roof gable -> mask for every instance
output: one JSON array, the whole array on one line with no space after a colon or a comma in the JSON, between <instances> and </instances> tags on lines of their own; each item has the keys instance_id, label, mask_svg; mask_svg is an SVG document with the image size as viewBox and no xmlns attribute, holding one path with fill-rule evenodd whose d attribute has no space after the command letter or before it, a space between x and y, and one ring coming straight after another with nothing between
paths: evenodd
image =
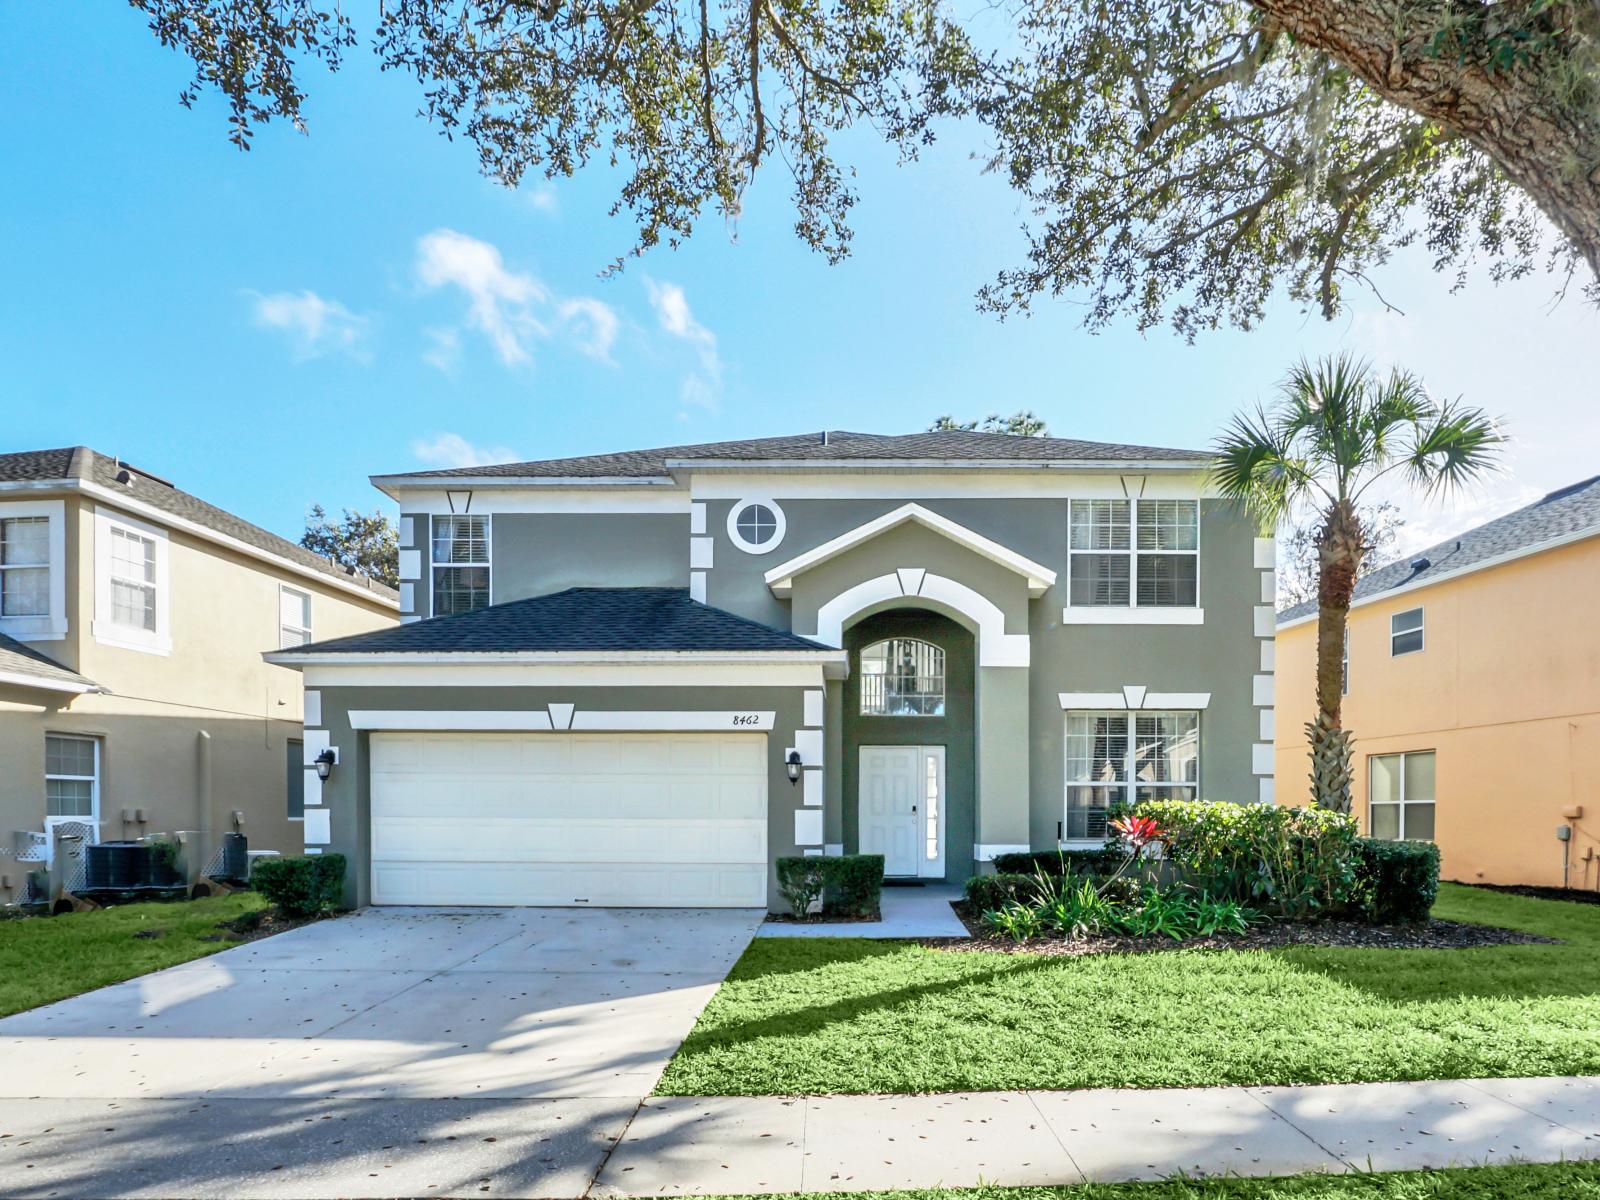
<instances>
[{"instance_id":1,"label":"roof gable","mask_svg":"<svg viewBox=\"0 0 1600 1200\"><path fill-rule=\"evenodd\" d=\"M892 529L908 523L919 524L1025 578L1030 596L1038 597L1056 582L1056 572L916 503L908 503L784 562L766 572L763 578L775 595L785 597L791 593L794 577L836 557Z\"/></svg>"}]
</instances>

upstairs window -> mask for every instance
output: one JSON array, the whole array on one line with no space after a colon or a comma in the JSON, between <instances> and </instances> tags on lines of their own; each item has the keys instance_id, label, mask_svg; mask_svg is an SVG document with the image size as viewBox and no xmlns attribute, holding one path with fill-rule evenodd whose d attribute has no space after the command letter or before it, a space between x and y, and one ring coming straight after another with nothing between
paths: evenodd
<instances>
[{"instance_id":1,"label":"upstairs window","mask_svg":"<svg viewBox=\"0 0 1600 1200\"><path fill-rule=\"evenodd\" d=\"M1391 620L1391 657L1423 651L1424 647L1424 625L1423 610L1421 607L1392 615Z\"/></svg>"},{"instance_id":2,"label":"upstairs window","mask_svg":"<svg viewBox=\"0 0 1600 1200\"><path fill-rule=\"evenodd\" d=\"M0 617L43 617L50 613L50 522L48 517L40 515L0 519Z\"/></svg>"},{"instance_id":3,"label":"upstairs window","mask_svg":"<svg viewBox=\"0 0 1600 1200\"><path fill-rule=\"evenodd\" d=\"M1065 746L1066 801L1063 834L1065 840L1096 840L1105 838L1109 811L1148 799L1196 799L1198 784L1198 712L1069 711L1066 715Z\"/></svg>"},{"instance_id":4,"label":"upstairs window","mask_svg":"<svg viewBox=\"0 0 1600 1200\"><path fill-rule=\"evenodd\" d=\"M164 655L170 652L168 573L169 540L164 530L101 508L95 514L96 595L94 633L96 640L117 647Z\"/></svg>"},{"instance_id":5,"label":"upstairs window","mask_svg":"<svg viewBox=\"0 0 1600 1200\"><path fill-rule=\"evenodd\" d=\"M1198 501L1189 500L1121 500L1072 500L1069 509L1069 603L1077 607L1107 607L1192 608L1198 605Z\"/></svg>"},{"instance_id":6,"label":"upstairs window","mask_svg":"<svg viewBox=\"0 0 1600 1200\"><path fill-rule=\"evenodd\" d=\"M280 584L280 649L302 646L312 642L312 607L309 593Z\"/></svg>"},{"instance_id":7,"label":"upstairs window","mask_svg":"<svg viewBox=\"0 0 1600 1200\"><path fill-rule=\"evenodd\" d=\"M433 517L432 526L432 615L439 616L469 612L490 605L489 519L485 516L445 515Z\"/></svg>"},{"instance_id":8,"label":"upstairs window","mask_svg":"<svg viewBox=\"0 0 1600 1200\"><path fill-rule=\"evenodd\" d=\"M889 716L942 716L945 710L945 651L938 646L916 639L899 638L881 641L865 647L860 654L860 711L862 715Z\"/></svg>"}]
</instances>

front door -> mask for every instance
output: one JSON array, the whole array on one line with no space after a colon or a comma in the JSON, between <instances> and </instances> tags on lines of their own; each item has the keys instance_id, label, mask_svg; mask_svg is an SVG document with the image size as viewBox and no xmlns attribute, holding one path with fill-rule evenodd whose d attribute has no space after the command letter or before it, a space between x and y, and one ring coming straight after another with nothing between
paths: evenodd
<instances>
[{"instance_id":1,"label":"front door","mask_svg":"<svg viewBox=\"0 0 1600 1200\"><path fill-rule=\"evenodd\" d=\"M859 808L861 853L884 855L886 876L943 878L944 872L944 746L861 746L859 754Z\"/></svg>"}]
</instances>

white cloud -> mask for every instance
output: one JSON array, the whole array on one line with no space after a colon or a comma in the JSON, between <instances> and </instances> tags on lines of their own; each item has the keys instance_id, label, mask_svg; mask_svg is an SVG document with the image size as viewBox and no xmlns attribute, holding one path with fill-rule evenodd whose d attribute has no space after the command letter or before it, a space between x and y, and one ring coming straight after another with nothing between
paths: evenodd
<instances>
[{"instance_id":1,"label":"white cloud","mask_svg":"<svg viewBox=\"0 0 1600 1200\"><path fill-rule=\"evenodd\" d=\"M339 302L327 299L308 289L299 293L279 292L268 294L247 292L253 299L253 319L256 326L285 333L295 360L306 360L340 352L363 362L371 358L367 343L370 330L369 319L353 313Z\"/></svg>"},{"instance_id":2,"label":"white cloud","mask_svg":"<svg viewBox=\"0 0 1600 1200\"><path fill-rule=\"evenodd\" d=\"M507 270L499 250L492 244L443 228L423 236L418 245L418 276L427 287L456 286L470 298L467 322L488 336L503 364L513 365L532 361L527 342L546 331L531 307L548 299L548 293L540 282L530 275Z\"/></svg>"},{"instance_id":3,"label":"white cloud","mask_svg":"<svg viewBox=\"0 0 1600 1200\"><path fill-rule=\"evenodd\" d=\"M459 331L451 327L430 327L422 331L429 342L429 347L423 354L423 361L448 374L453 372L459 361L461 350L461 341Z\"/></svg>"},{"instance_id":4,"label":"white cloud","mask_svg":"<svg viewBox=\"0 0 1600 1200\"><path fill-rule=\"evenodd\" d=\"M518 194L528 207L541 214L553 216L559 212L559 202L556 188L549 182L541 182L519 189Z\"/></svg>"},{"instance_id":5,"label":"white cloud","mask_svg":"<svg viewBox=\"0 0 1600 1200\"><path fill-rule=\"evenodd\" d=\"M619 332L620 322L616 312L608 305L593 298L581 297L564 300L558 306L557 311L564 327L572 334L574 347L584 354L603 362L612 363L610 352Z\"/></svg>"},{"instance_id":6,"label":"white cloud","mask_svg":"<svg viewBox=\"0 0 1600 1200\"><path fill-rule=\"evenodd\" d=\"M532 273L511 270L495 245L449 229L439 229L420 238L418 245L417 273L426 288L455 287L465 294L469 301L465 324L485 334L503 365L520 366L531 362L533 342L561 334L580 352L607 363L621 323L611 306L591 297L559 297ZM454 329L428 330L433 345L423 359L442 370L451 370L459 357L460 338Z\"/></svg>"},{"instance_id":7,"label":"white cloud","mask_svg":"<svg viewBox=\"0 0 1600 1200\"><path fill-rule=\"evenodd\" d=\"M645 282L650 303L663 331L694 346L700 362L700 372L685 376L680 389L680 396L685 402L715 412L718 406L722 380L722 368L716 336L695 318L681 286L668 282L662 282L646 277Z\"/></svg>"},{"instance_id":8,"label":"white cloud","mask_svg":"<svg viewBox=\"0 0 1600 1200\"><path fill-rule=\"evenodd\" d=\"M476 466L519 461L516 451L500 446L476 446L455 432L441 432L429 438L419 439L412 443L411 450L415 457L426 465L451 468Z\"/></svg>"}]
</instances>

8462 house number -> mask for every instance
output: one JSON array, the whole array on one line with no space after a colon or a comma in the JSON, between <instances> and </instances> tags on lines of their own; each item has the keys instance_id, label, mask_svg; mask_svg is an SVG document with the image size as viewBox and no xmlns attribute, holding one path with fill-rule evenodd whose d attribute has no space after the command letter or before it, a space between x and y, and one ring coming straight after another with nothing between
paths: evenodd
<instances>
[{"instance_id":1,"label":"8462 house number","mask_svg":"<svg viewBox=\"0 0 1600 1200\"><path fill-rule=\"evenodd\" d=\"M760 718L758 714L751 713L733 714L732 723L735 727L748 726L757 726L760 722Z\"/></svg>"}]
</instances>

